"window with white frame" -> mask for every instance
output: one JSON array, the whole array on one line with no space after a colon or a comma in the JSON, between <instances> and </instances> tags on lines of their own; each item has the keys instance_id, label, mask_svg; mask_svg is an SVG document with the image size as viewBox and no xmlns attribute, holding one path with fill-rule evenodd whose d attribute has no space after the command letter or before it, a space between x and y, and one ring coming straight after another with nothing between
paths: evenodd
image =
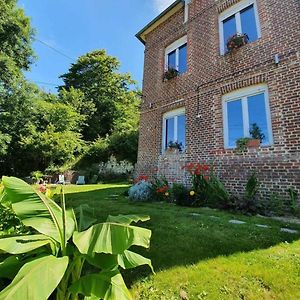
<instances>
[{"instance_id":1,"label":"window with white frame","mask_svg":"<svg viewBox=\"0 0 300 300\"><path fill-rule=\"evenodd\" d=\"M236 147L236 142L239 138L250 137L250 130L254 123L260 128L264 136L262 143L262 145L270 145L273 143L271 122L269 105L268 94L268 90L266 85L258 85L246 88L227 94L223 96L223 109L224 131L224 136L225 148L232 148Z\"/></svg>"},{"instance_id":2,"label":"window with white frame","mask_svg":"<svg viewBox=\"0 0 300 300\"><path fill-rule=\"evenodd\" d=\"M259 20L258 16L257 5L255 0L242 0L228 9L221 13L219 17L220 43L220 50L222 55L227 51L227 47L226 47L228 39L235 34L247 34L250 43L256 40L261 37Z\"/></svg>"},{"instance_id":3,"label":"window with white frame","mask_svg":"<svg viewBox=\"0 0 300 300\"><path fill-rule=\"evenodd\" d=\"M181 74L187 71L187 36L184 36L167 47L165 51L165 68L166 70L175 69Z\"/></svg>"},{"instance_id":4,"label":"window with white frame","mask_svg":"<svg viewBox=\"0 0 300 300\"><path fill-rule=\"evenodd\" d=\"M181 150L184 150L186 145L185 137L186 127L185 108L181 108L164 114L163 119L163 139L162 143L163 147L163 151L165 151L170 143L177 143L181 146Z\"/></svg>"}]
</instances>

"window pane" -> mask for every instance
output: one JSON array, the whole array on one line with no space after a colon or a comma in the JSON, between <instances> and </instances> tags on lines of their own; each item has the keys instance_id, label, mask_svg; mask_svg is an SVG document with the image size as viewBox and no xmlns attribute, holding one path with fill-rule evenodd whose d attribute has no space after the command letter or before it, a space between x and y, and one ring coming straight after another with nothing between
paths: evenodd
<instances>
[{"instance_id":1,"label":"window pane","mask_svg":"<svg viewBox=\"0 0 300 300\"><path fill-rule=\"evenodd\" d=\"M237 100L235 101L231 101L227 103L227 107L228 127L228 146L233 147L237 146L236 145L236 140L240 138L244 137L243 120L242 106L242 102L241 100Z\"/></svg>"},{"instance_id":2,"label":"window pane","mask_svg":"<svg viewBox=\"0 0 300 300\"><path fill-rule=\"evenodd\" d=\"M171 119L166 119L166 130L165 145L166 150L170 141L174 142L174 118L169 118Z\"/></svg>"},{"instance_id":3,"label":"window pane","mask_svg":"<svg viewBox=\"0 0 300 300\"><path fill-rule=\"evenodd\" d=\"M185 146L185 115L180 115L179 117L178 115L177 123L178 131L177 133L178 143L182 143L182 150L184 150Z\"/></svg>"},{"instance_id":4,"label":"window pane","mask_svg":"<svg viewBox=\"0 0 300 300\"><path fill-rule=\"evenodd\" d=\"M256 23L254 10L254 6L252 5L251 5L240 12L241 17L242 33L247 34L250 42L257 40L258 37Z\"/></svg>"},{"instance_id":5,"label":"window pane","mask_svg":"<svg viewBox=\"0 0 300 300\"><path fill-rule=\"evenodd\" d=\"M235 17L235 15L232 16L228 18L223 21L223 25L224 43L225 49L226 51L226 47L228 39L232 36L237 33Z\"/></svg>"},{"instance_id":6,"label":"window pane","mask_svg":"<svg viewBox=\"0 0 300 300\"><path fill-rule=\"evenodd\" d=\"M179 48L179 70L178 68L179 73L183 73L186 72L187 68L187 44L184 45Z\"/></svg>"},{"instance_id":7,"label":"window pane","mask_svg":"<svg viewBox=\"0 0 300 300\"><path fill-rule=\"evenodd\" d=\"M173 51L168 54L168 69L176 69L176 50Z\"/></svg>"},{"instance_id":8,"label":"window pane","mask_svg":"<svg viewBox=\"0 0 300 300\"><path fill-rule=\"evenodd\" d=\"M265 98L264 93L257 95L248 97L248 105L249 123L250 129L254 123L256 123L262 131L262 132L265 136L265 138L263 141L264 145L270 143L269 135L268 132L267 119L265 102Z\"/></svg>"}]
</instances>

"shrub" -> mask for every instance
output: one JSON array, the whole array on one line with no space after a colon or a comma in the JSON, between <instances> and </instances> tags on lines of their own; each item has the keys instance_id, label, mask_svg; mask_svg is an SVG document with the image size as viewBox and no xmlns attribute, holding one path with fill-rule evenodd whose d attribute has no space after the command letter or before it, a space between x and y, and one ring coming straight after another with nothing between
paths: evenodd
<instances>
[{"instance_id":1,"label":"shrub","mask_svg":"<svg viewBox=\"0 0 300 300\"><path fill-rule=\"evenodd\" d=\"M266 214L269 214L281 216L285 214L286 208L284 201L284 199L277 193L273 193L270 195L268 211L267 210Z\"/></svg>"},{"instance_id":2,"label":"shrub","mask_svg":"<svg viewBox=\"0 0 300 300\"><path fill-rule=\"evenodd\" d=\"M299 209L299 205L297 200L298 196L298 192L292 187L291 186L288 190L289 198L287 205L292 214L293 213L297 212Z\"/></svg>"},{"instance_id":3,"label":"shrub","mask_svg":"<svg viewBox=\"0 0 300 300\"><path fill-rule=\"evenodd\" d=\"M87 168L92 164L98 163L100 162L104 162L108 161L109 157L109 143L107 139L101 138L99 138L93 142L89 147L87 151L82 156L79 161L75 164L75 169L83 169Z\"/></svg>"},{"instance_id":4,"label":"shrub","mask_svg":"<svg viewBox=\"0 0 300 300\"><path fill-rule=\"evenodd\" d=\"M252 214L250 215L255 214L261 212L261 209L260 204L257 197L257 193L259 189L260 183L257 177L256 173L253 173L248 180L246 184L244 195L240 200L236 198L234 202L233 203L233 208L243 213Z\"/></svg>"},{"instance_id":5,"label":"shrub","mask_svg":"<svg viewBox=\"0 0 300 300\"><path fill-rule=\"evenodd\" d=\"M107 181L122 180L127 180L134 170L134 167L130 162L126 161L120 161L118 162L116 158L113 156L111 156L109 161L105 163L103 163L103 162L99 164L99 180Z\"/></svg>"},{"instance_id":6,"label":"shrub","mask_svg":"<svg viewBox=\"0 0 300 300\"><path fill-rule=\"evenodd\" d=\"M39 183L43 178L43 173L40 171L34 171L30 173L32 181L34 182L32 183Z\"/></svg>"},{"instance_id":7,"label":"shrub","mask_svg":"<svg viewBox=\"0 0 300 300\"><path fill-rule=\"evenodd\" d=\"M130 132L114 133L109 137L109 148L110 154L115 156L119 161L125 160L131 162L129 163L135 164L137 160L138 140L138 131L128 131Z\"/></svg>"},{"instance_id":8,"label":"shrub","mask_svg":"<svg viewBox=\"0 0 300 300\"><path fill-rule=\"evenodd\" d=\"M193 190L196 194L199 201L200 202L205 202L208 187L209 173L210 169L209 165L197 163L199 164L192 163L189 163L182 168L183 169L190 173L192 177L192 184Z\"/></svg>"},{"instance_id":9,"label":"shrub","mask_svg":"<svg viewBox=\"0 0 300 300\"><path fill-rule=\"evenodd\" d=\"M223 184L218 177L216 177L212 172L211 174L208 181L207 182L207 188L205 192L206 205L210 207L217 208L226 208L230 207L230 195Z\"/></svg>"},{"instance_id":10,"label":"shrub","mask_svg":"<svg viewBox=\"0 0 300 300\"><path fill-rule=\"evenodd\" d=\"M174 201L177 205L184 206L194 206L197 202L197 200L196 195L194 191L189 191L189 189L185 186L182 184L180 184L174 183L171 190L171 194Z\"/></svg>"},{"instance_id":11,"label":"shrub","mask_svg":"<svg viewBox=\"0 0 300 300\"><path fill-rule=\"evenodd\" d=\"M151 184L143 180L138 182L130 188L128 192L129 198L130 200L137 201L149 201L151 198Z\"/></svg>"},{"instance_id":12,"label":"shrub","mask_svg":"<svg viewBox=\"0 0 300 300\"><path fill-rule=\"evenodd\" d=\"M170 198L170 189L169 184L166 178L162 177L160 178L156 177L151 183L151 192L152 196L151 198L155 201L164 201Z\"/></svg>"}]
</instances>

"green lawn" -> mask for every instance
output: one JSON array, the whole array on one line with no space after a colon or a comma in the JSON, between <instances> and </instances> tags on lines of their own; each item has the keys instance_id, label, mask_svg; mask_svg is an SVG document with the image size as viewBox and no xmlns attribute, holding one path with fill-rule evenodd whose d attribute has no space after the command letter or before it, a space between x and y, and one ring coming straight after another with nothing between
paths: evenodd
<instances>
[{"instance_id":1,"label":"green lawn","mask_svg":"<svg viewBox=\"0 0 300 300\"><path fill-rule=\"evenodd\" d=\"M136 299L180 299L180 291L185 291L190 299L300 299L300 234L295 234L280 232L280 227L284 227L300 230L300 225L287 224L261 217L249 217L203 208L184 208L165 203L131 203L123 194L127 185L106 185L66 186L67 205L75 207L83 203L89 204L94 210L94 214L99 221L104 221L109 214L150 214L151 220L141 225L152 230L151 248L148 250L138 249L138 252L152 259L156 274L151 276L149 268L143 267L124 273L127 283L132 285L132 291ZM237 219L248 223L240 225L231 224L227 221ZM260 228L254 224L268 225L270 228Z\"/></svg>"}]
</instances>

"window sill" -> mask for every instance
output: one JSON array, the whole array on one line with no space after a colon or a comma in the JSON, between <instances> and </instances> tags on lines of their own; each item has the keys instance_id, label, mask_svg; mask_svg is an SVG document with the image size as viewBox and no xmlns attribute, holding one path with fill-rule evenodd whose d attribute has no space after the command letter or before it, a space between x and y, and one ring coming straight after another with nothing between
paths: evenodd
<instances>
[{"instance_id":1,"label":"window sill","mask_svg":"<svg viewBox=\"0 0 300 300\"><path fill-rule=\"evenodd\" d=\"M262 38L260 36L258 39L252 42L249 42L246 44L237 49L235 52L223 52L225 53L220 52L219 57L221 57L225 58L230 57L236 53L240 52L241 49L245 49L249 48L254 47L254 45L258 43Z\"/></svg>"},{"instance_id":2,"label":"window sill","mask_svg":"<svg viewBox=\"0 0 300 300\"><path fill-rule=\"evenodd\" d=\"M186 72L178 74L178 75L170 79L165 79L164 77L163 82L163 83L172 82L176 81L176 79L178 80L180 78L185 78L183 77L187 76L188 72L186 70Z\"/></svg>"}]
</instances>

